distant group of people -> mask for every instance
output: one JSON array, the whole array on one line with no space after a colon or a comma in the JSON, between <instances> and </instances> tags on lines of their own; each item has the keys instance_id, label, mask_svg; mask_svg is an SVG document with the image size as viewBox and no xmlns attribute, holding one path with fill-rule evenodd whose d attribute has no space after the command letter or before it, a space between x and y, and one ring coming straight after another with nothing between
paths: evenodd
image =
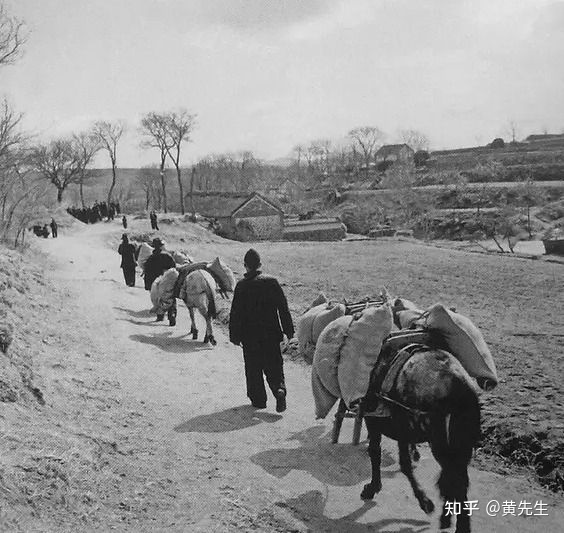
<instances>
[{"instance_id":1,"label":"distant group of people","mask_svg":"<svg viewBox=\"0 0 564 533\"><path fill-rule=\"evenodd\" d=\"M249 249L244 257L244 265L246 272L235 288L230 312L229 327L230 342L243 349L247 395L253 407L263 410L267 405L267 394L264 379L276 400L276 412L286 411L286 398L287 394L281 350L281 344L285 336L289 341L294 335L294 328L286 297L277 279L261 272L261 257L255 249ZM153 251L144 264L144 285L146 290L150 290L153 282L167 270L176 266L174 259L165 249L165 244L162 239L156 238L152 240ZM135 268L137 264L138 250L129 240L124 233L118 251L122 257L121 264L127 286L135 286ZM167 312L170 327L176 324L177 308L175 302ZM164 315L160 314L156 316L159 322L164 320Z\"/></svg>"},{"instance_id":2,"label":"distant group of people","mask_svg":"<svg viewBox=\"0 0 564 533\"><path fill-rule=\"evenodd\" d=\"M85 223L90 223L92 224L101 221L105 219L110 220L114 220L115 216L120 214L121 210L119 202L110 202L109 205L105 202L95 202L91 207L71 207L67 208L67 212L79 220Z\"/></svg>"},{"instance_id":3,"label":"distant group of people","mask_svg":"<svg viewBox=\"0 0 564 533\"><path fill-rule=\"evenodd\" d=\"M32 230L36 236L45 237L43 238L48 238L50 233L49 230L49 226L51 229L51 233L53 238L58 238L58 225L53 217L49 225L45 224L42 227L41 224L32 226Z\"/></svg>"}]
</instances>

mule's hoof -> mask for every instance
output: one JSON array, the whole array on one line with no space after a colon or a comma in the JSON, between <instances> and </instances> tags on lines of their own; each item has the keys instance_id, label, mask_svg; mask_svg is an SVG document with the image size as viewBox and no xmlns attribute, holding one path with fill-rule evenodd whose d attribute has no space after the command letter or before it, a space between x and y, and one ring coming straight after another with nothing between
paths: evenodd
<instances>
[{"instance_id":1,"label":"mule's hoof","mask_svg":"<svg viewBox=\"0 0 564 533\"><path fill-rule=\"evenodd\" d=\"M217 342L215 338L213 337L215 336L211 336L210 335L209 340L212 345L212 346L216 346L217 344Z\"/></svg>"},{"instance_id":2,"label":"mule's hoof","mask_svg":"<svg viewBox=\"0 0 564 533\"><path fill-rule=\"evenodd\" d=\"M371 483L369 483L364 486L362 493L361 491L361 499L364 500L372 500L377 492L378 493L379 493L382 487L381 483L374 485Z\"/></svg>"},{"instance_id":3,"label":"mule's hoof","mask_svg":"<svg viewBox=\"0 0 564 533\"><path fill-rule=\"evenodd\" d=\"M432 501L426 497L422 497L420 501L420 506L423 511L427 514L432 514L435 508L435 507Z\"/></svg>"},{"instance_id":4,"label":"mule's hoof","mask_svg":"<svg viewBox=\"0 0 564 533\"><path fill-rule=\"evenodd\" d=\"M192 337L193 340L197 340L198 338L198 331L191 331Z\"/></svg>"},{"instance_id":5,"label":"mule's hoof","mask_svg":"<svg viewBox=\"0 0 564 533\"><path fill-rule=\"evenodd\" d=\"M210 339L208 335L205 335L205 336L203 340L203 344L207 344L208 343Z\"/></svg>"}]
</instances>

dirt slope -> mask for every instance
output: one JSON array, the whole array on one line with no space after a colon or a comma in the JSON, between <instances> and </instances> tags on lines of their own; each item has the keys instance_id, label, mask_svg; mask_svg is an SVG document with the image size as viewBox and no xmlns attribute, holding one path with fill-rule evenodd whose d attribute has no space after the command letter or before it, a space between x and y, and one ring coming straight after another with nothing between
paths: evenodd
<instances>
[{"instance_id":1,"label":"dirt slope","mask_svg":"<svg viewBox=\"0 0 564 533\"><path fill-rule=\"evenodd\" d=\"M36 364L46 405L26 408L12 403L2 412L3 435L18 443L10 451L11 464L2 464L7 473L21 466L22 476L1 484L0 530L29 531L271 531L415 532L436 531L438 516L427 516L418 508L405 477L399 472L394 444L386 440L383 464L384 490L372 503L363 503L358 496L371 471L365 445L351 446L351 422L345 422L340 445L329 444L330 419L315 422L307 367L287 363L288 409L283 415L275 414L272 397L266 411L251 410L245 395L242 355L216 327L218 345L213 349L189 338L189 313L181 306L177 328L155 322L148 312L149 299L138 278L136 288L125 287L119 268L119 256L106 246L122 233L118 223L77 228L55 240L38 239L33 244L47 254L46 275L56 288L42 296L51 310L41 327ZM475 531L558 531L564 520L564 502L536 488L524 478L508 478L472 469L470 499L479 500L480 509L474 519ZM490 499L548 503L548 516L486 516L485 505ZM426 447L417 473L436 502L436 467Z\"/></svg>"}]
</instances>

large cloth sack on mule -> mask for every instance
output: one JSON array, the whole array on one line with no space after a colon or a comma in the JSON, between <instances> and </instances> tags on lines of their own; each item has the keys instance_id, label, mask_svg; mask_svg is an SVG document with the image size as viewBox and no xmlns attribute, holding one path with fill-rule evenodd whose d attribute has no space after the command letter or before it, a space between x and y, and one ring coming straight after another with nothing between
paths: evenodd
<instances>
[{"instance_id":1,"label":"large cloth sack on mule","mask_svg":"<svg viewBox=\"0 0 564 533\"><path fill-rule=\"evenodd\" d=\"M342 398L348 407L355 401L364 397L368 389L371 372L376 363L384 340L391 333L393 325L392 309L388 303L379 307L370 307L363 311L359 318L352 321L348 329L346 339L341 351L338 366L338 380Z\"/></svg>"},{"instance_id":2,"label":"large cloth sack on mule","mask_svg":"<svg viewBox=\"0 0 564 533\"><path fill-rule=\"evenodd\" d=\"M208 311L211 317L215 318L217 311L217 285L215 280L211 274L204 269L199 269L192 274L187 276L180 290L179 296L187 305L191 303L195 305L199 302L204 295L207 296L208 304Z\"/></svg>"},{"instance_id":3,"label":"large cloth sack on mule","mask_svg":"<svg viewBox=\"0 0 564 533\"><path fill-rule=\"evenodd\" d=\"M166 271L153 282L150 293L153 306L152 311L158 314L164 314L174 303L175 297L173 293L175 284L179 274L175 267Z\"/></svg>"},{"instance_id":4,"label":"large cloth sack on mule","mask_svg":"<svg viewBox=\"0 0 564 533\"><path fill-rule=\"evenodd\" d=\"M322 332L317 340L312 365L326 390L336 397L341 397L341 392L338 377L338 367L342 349L347 339L349 327L353 320L353 316L349 315L340 317L328 324Z\"/></svg>"},{"instance_id":5,"label":"large cloth sack on mule","mask_svg":"<svg viewBox=\"0 0 564 533\"><path fill-rule=\"evenodd\" d=\"M207 270L213 275L217 282L221 291L224 292L233 292L236 284L236 280L233 272L218 256L214 261L207 265Z\"/></svg>"},{"instance_id":6,"label":"large cloth sack on mule","mask_svg":"<svg viewBox=\"0 0 564 533\"><path fill-rule=\"evenodd\" d=\"M169 251L170 255L172 256L174 260L177 265L182 265L194 263L193 262L192 258L185 254L179 251Z\"/></svg>"},{"instance_id":7,"label":"large cloth sack on mule","mask_svg":"<svg viewBox=\"0 0 564 533\"><path fill-rule=\"evenodd\" d=\"M396 312L396 313L400 327L400 329L411 329L418 326L423 325L425 319L422 319L423 311L421 310L406 309L401 311Z\"/></svg>"},{"instance_id":8,"label":"large cloth sack on mule","mask_svg":"<svg viewBox=\"0 0 564 533\"><path fill-rule=\"evenodd\" d=\"M490 351L480 331L467 317L449 310L441 304L435 304L428 309L425 324L428 329L440 332L450 352L457 358L468 373L477 380L479 386L485 390L491 390L497 385L498 381L495 364Z\"/></svg>"},{"instance_id":9,"label":"large cloth sack on mule","mask_svg":"<svg viewBox=\"0 0 564 533\"><path fill-rule=\"evenodd\" d=\"M145 263L148 258L152 253L153 249L150 245L146 243L142 243L140 246L138 256L138 265L143 269L144 269Z\"/></svg>"},{"instance_id":10,"label":"large cloth sack on mule","mask_svg":"<svg viewBox=\"0 0 564 533\"><path fill-rule=\"evenodd\" d=\"M319 294L314 300L311 304L306 311L307 311L317 306L328 302L327 298L323 292L320 292Z\"/></svg>"},{"instance_id":11,"label":"large cloth sack on mule","mask_svg":"<svg viewBox=\"0 0 564 533\"><path fill-rule=\"evenodd\" d=\"M313 350L321 333L326 326L334 320L345 315L345 306L342 304L329 303L323 303L312 308L307 311L299 318L297 326L297 336L300 353L306 354Z\"/></svg>"},{"instance_id":12,"label":"large cloth sack on mule","mask_svg":"<svg viewBox=\"0 0 564 533\"><path fill-rule=\"evenodd\" d=\"M190 272L201 269L205 269L207 266L207 262L199 262L197 263L192 263L176 267L179 274L174 290L174 294L176 298L180 298L180 291L185 279Z\"/></svg>"},{"instance_id":13,"label":"large cloth sack on mule","mask_svg":"<svg viewBox=\"0 0 564 533\"><path fill-rule=\"evenodd\" d=\"M346 309L344 304L337 303L335 304L325 304L326 308L324 309L314 317L312 328L312 341L315 346L320 335L326 326L335 320L345 315Z\"/></svg>"},{"instance_id":14,"label":"large cloth sack on mule","mask_svg":"<svg viewBox=\"0 0 564 533\"><path fill-rule=\"evenodd\" d=\"M338 399L338 397L330 393L323 385L314 366L312 369L311 379L312 385L312 391L314 399L316 419L324 419L328 414Z\"/></svg>"}]
</instances>

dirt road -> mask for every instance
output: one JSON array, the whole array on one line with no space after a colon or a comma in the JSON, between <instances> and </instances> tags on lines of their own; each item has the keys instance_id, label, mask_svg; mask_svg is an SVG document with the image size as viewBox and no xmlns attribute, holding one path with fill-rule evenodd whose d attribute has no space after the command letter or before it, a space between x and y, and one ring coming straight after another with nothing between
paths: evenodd
<instances>
[{"instance_id":1,"label":"dirt road","mask_svg":"<svg viewBox=\"0 0 564 533\"><path fill-rule=\"evenodd\" d=\"M438 514L427 516L418 507L407 481L399 471L394 443L384 440L383 491L372 503L361 502L359 495L371 472L365 442L351 446L351 421L345 421L339 445L330 444L331 416L324 421L315 421L307 366L287 362L288 410L282 415L275 413L272 396L266 411L252 410L245 394L241 349L230 345L224 333L216 326L217 347L212 348L190 339L188 311L179 304L178 326L172 328L149 315L150 299L139 278L134 289L124 286L117 253L106 245L109 237L121 234L118 224L99 224L60 235L59 239L37 240L37 245L54 260L48 274L68 295L68 307L63 303L61 323L65 324L57 349L69 352L59 355L70 364L84 387L100 382L106 388L91 391L92 400L82 404L83 416L77 415L77 425L87 425L90 432L98 435L101 448L107 445L106 466L115 474L102 505L109 509L103 522L87 522L86 529L134 531L261 531L420 532L437 530ZM470 499L479 501L473 520L474 531L557 532L564 522L564 502L536 488L525 478L510 478L472 469ZM520 511L508 507L506 516L488 516L485 505L491 500L535 503L542 500L547 507L532 507L535 514L546 512L548 516L516 516ZM422 446L422 459L416 472L436 503L440 500L435 489L436 466L427 448Z\"/></svg>"}]
</instances>

